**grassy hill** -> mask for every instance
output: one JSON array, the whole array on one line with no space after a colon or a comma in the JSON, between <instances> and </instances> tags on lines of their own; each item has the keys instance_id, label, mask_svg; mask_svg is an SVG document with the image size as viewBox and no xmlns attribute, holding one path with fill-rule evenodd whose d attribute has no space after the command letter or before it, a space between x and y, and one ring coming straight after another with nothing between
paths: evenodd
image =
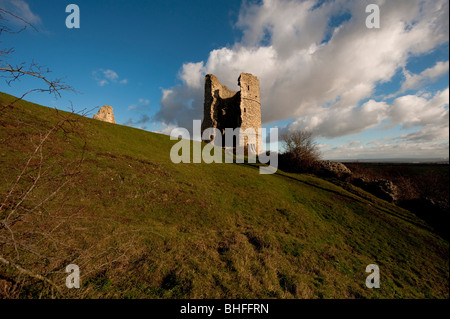
<instances>
[{"instance_id":1,"label":"grassy hill","mask_svg":"<svg viewBox=\"0 0 450 319\"><path fill-rule=\"evenodd\" d=\"M167 136L123 126L106 123L22 101L12 107L3 109L0 115L0 194L0 256L11 264L0 263L0 297L119 298L449 298L449 243L431 231L430 227L411 213L355 188L351 192L317 177L279 172L273 175L260 175L256 166L244 164L172 164L169 155L173 142ZM75 264L80 267L81 289L65 288L65 266ZM381 289L367 289L365 267L370 264L378 264L381 275ZM7 105L15 98L0 93L0 105ZM45 139L46 133L59 122L59 126Z\"/></svg>"}]
</instances>

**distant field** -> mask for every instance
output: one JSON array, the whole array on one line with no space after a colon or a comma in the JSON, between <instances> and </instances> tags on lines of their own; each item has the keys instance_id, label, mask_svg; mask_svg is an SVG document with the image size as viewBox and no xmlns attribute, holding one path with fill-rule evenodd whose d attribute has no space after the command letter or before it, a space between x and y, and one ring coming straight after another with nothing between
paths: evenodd
<instances>
[{"instance_id":1,"label":"distant field","mask_svg":"<svg viewBox=\"0 0 450 319\"><path fill-rule=\"evenodd\" d=\"M425 176L431 174L437 174L441 175L443 179L448 179L449 175L449 164L433 163L380 163L358 162L346 162L344 164L350 168L356 169L357 167L361 167L372 171L376 174L382 176L389 176L394 177L401 176L405 173L417 176Z\"/></svg>"},{"instance_id":2,"label":"distant field","mask_svg":"<svg viewBox=\"0 0 450 319\"><path fill-rule=\"evenodd\" d=\"M345 163L346 166L350 168L355 175L365 176L374 179L379 178L392 180L401 188L403 200L408 200L416 198L429 198L437 201L446 202L446 208L448 212L449 186L449 178L450 172L448 164L442 164L420 163L416 164L410 163L354 163Z\"/></svg>"},{"instance_id":3,"label":"distant field","mask_svg":"<svg viewBox=\"0 0 450 319\"><path fill-rule=\"evenodd\" d=\"M409 211L379 199L355 187L351 191L314 176L279 172L274 175L260 175L256 166L247 164L173 164L168 157L174 142L167 136L94 120L26 102L20 102L13 109L5 108L0 115L0 203L5 203L0 211L0 256L13 264L0 263L0 298L36 298L53 296L62 298L449 298L449 244L426 222ZM77 263L81 272L81 288L69 290L65 286L65 266ZM381 272L381 289L369 289L365 287L366 265L377 263ZM66 117L70 119L49 135L40 149L39 144L54 125ZM14 98L0 93L0 107Z\"/></svg>"},{"instance_id":4,"label":"distant field","mask_svg":"<svg viewBox=\"0 0 450 319\"><path fill-rule=\"evenodd\" d=\"M391 180L399 187L400 197L398 205L403 207L413 212L418 216L428 222L439 233L448 240L449 236L450 211L449 208L449 178L450 172L448 164L430 163L368 163L354 162L344 164L351 169L356 176L364 176L373 179L387 179Z\"/></svg>"}]
</instances>

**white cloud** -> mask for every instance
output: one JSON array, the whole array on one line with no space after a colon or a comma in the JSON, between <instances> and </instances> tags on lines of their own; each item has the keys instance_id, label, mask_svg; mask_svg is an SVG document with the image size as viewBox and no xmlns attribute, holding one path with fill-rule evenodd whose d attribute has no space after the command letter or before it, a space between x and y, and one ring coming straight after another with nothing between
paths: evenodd
<instances>
[{"instance_id":1,"label":"white cloud","mask_svg":"<svg viewBox=\"0 0 450 319\"><path fill-rule=\"evenodd\" d=\"M129 80L125 79L119 80L119 75L114 70L108 69L98 69L94 71L93 70L92 75L96 81L99 86L104 86L111 83L115 83L119 82L121 84L127 84Z\"/></svg>"},{"instance_id":2,"label":"white cloud","mask_svg":"<svg viewBox=\"0 0 450 319\"><path fill-rule=\"evenodd\" d=\"M118 79L119 78L118 74L114 71L109 69L105 70L102 70L103 76L107 79L111 81L114 81Z\"/></svg>"},{"instance_id":3,"label":"white cloud","mask_svg":"<svg viewBox=\"0 0 450 319\"><path fill-rule=\"evenodd\" d=\"M41 18L35 13L31 9L29 5L26 1L20 0L0 0L0 7L10 12L29 23L36 26L41 24L42 22ZM17 25L21 25L24 23L16 19L8 19L13 23Z\"/></svg>"},{"instance_id":4,"label":"white cloud","mask_svg":"<svg viewBox=\"0 0 450 319\"><path fill-rule=\"evenodd\" d=\"M405 95L394 100L391 105L381 102L371 110L377 111L378 124L385 120L391 121L389 128L399 125L405 129L414 129L414 131L389 138L380 138L364 145L353 141L346 144L333 147L325 144L322 149L327 158L343 159L350 158L378 158L401 157L435 157L448 158L449 118L449 87L441 92L437 92L434 96L429 94L417 95ZM329 115L319 125L324 126L339 126L337 122L343 118L334 119ZM346 123L352 123L361 120L356 116L357 112L347 113L348 117L344 119ZM352 127L360 125L354 123Z\"/></svg>"},{"instance_id":5,"label":"white cloud","mask_svg":"<svg viewBox=\"0 0 450 319\"><path fill-rule=\"evenodd\" d=\"M203 77L204 71L204 67L203 62L198 62L200 63L188 63L184 64L180 73L179 76L181 78L185 85L197 89L202 87L203 85L204 75Z\"/></svg>"},{"instance_id":6,"label":"white cloud","mask_svg":"<svg viewBox=\"0 0 450 319\"><path fill-rule=\"evenodd\" d=\"M141 98L139 99L139 103L145 105L147 105L151 102L147 99Z\"/></svg>"},{"instance_id":7,"label":"white cloud","mask_svg":"<svg viewBox=\"0 0 450 319\"><path fill-rule=\"evenodd\" d=\"M138 120L137 120L130 118L122 125L130 126L134 126L147 123L151 121L151 119L148 115L144 114L141 114ZM145 129L146 127L147 126L138 126L138 128Z\"/></svg>"},{"instance_id":8,"label":"white cloud","mask_svg":"<svg viewBox=\"0 0 450 319\"><path fill-rule=\"evenodd\" d=\"M170 89L171 93L161 99L161 110L157 116L162 121L173 123L187 122L184 117L202 119L202 84L205 73L213 73L231 89L237 89L237 78L241 72L253 73L261 80L262 115L264 123L321 112L324 105L345 109L356 106L358 102L371 96L377 83L389 81L399 68L404 68L410 56L423 54L448 40L448 18L447 14L448 4L446 0L412 0L378 1L382 14L382 29L366 29L365 24L365 2L340 0L324 3L315 9L316 1L276 1L268 0L260 4L251 4L243 7L237 26L243 30L243 39L230 48L223 48L211 51L206 62L188 63L183 65L179 75L184 84ZM335 28L328 23L334 16L349 13L352 18ZM184 102L192 99L192 104Z\"/></svg>"},{"instance_id":9,"label":"white cloud","mask_svg":"<svg viewBox=\"0 0 450 319\"><path fill-rule=\"evenodd\" d=\"M327 159L368 159L391 158L448 158L449 142L447 141L428 142L424 143L420 141L404 141L400 142L392 140L379 139L371 142L366 145L352 145L352 142L334 147L330 148L324 147L322 150L326 156Z\"/></svg>"},{"instance_id":10,"label":"white cloud","mask_svg":"<svg viewBox=\"0 0 450 319\"><path fill-rule=\"evenodd\" d=\"M375 101L372 96L378 84L390 81L397 72L405 68L410 57L424 55L443 43L448 42L448 0L398 0L394 1L376 0L371 2L379 4L381 13L381 29L368 29L364 26L367 15L365 11L366 2L347 0L326 1L319 5L319 1L266 0L261 3L243 5L237 24L243 34L242 40L229 47L216 49L210 52L207 61L191 62L183 65L179 74L182 84L164 90L156 118L162 122L190 128L193 119L203 119L203 79L205 74L213 73L232 90L238 90L237 81L240 72L249 72L259 77L261 87L262 119L264 124L287 119L295 119L293 126L312 128L318 136L332 137L354 134L379 125L386 119L398 125L427 125L432 122L443 121L446 112L433 104L438 97L413 95L399 98L392 105ZM438 78L448 66L448 62L441 62L406 82L403 86L420 88L423 84ZM423 112L416 119L412 118L413 111L404 109L405 102L414 102L414 113ZM333 25L332 21L344 21L339 25ZM431 120L437 116L439 120ZM369 101L359 106L365 100Z\"/></svg>"},{"instance_id":11,"label":"white cloud","mask_svg":"<svg viewBox=\"0 0 450 319\"><path fill-rule=\"evenodd\" d=\"M403 143L406 141L427 142L432 141L438 141L448 139L449 135L449 129L448 125L442 124L437 126L431 125L426 126L418 131L402 135L397 138ZM447 152L448 155L448 149Z\"/></svg>"},{"instance_id":12,"label":"white cloud","mask_svg":"<svg viewBox=\"0 0 450 319\"><path fill-rule=\"evenodd\" d=\"M362 105L361 107L333 108L332 109L326 108L322 109L322 112L300 118L293 122L289 127L289 129L297 129L306 130L314 132L316 136L325 137L335 137L358 133L369 128L379 125L384 118L385 120L388 106L385 102L378 102L371 100Z\"/></svg>"},{"instance_id":13,"label":"white cloud","mask_svg":"<svg viewBox=\"0 0 450 319\"><path fill-rule=\"evenodd\" d=\"M405 68L404 72L405 80L402 84L400 91L402 93L412 89L418 89L423 85L434 81L449 71L449 61L445 62L441 61L437 62L435 66L428 68L419 74L413 74L408 71Z\"/></svg>"},{"instance_id":14,"label":"white cloud","mask_svg":"<svg viewBox=\"0 0 450 319\"><path fill-rule=\"evenodd\" d=\"M177 126L173 125L163 125L166 126L162 129L154 131L156 133L167 135L171 135L172 132L172 130L175 136L179 129ZM173 131L174 130L176 131Z\"/></svg>"},{"instance_id":15,"label":"white cloud","mask_svg":"<svg viewBox=\"0 0 450 319\"><path fill-rule=\"evenodd\" d=\"M136 104L129 105L127 109L128 111L137 110L144 110L149 108L150 101L149 99L141 98L140 98Z\"/></svg>"},{"instance_id":16,"label":"white cloud","mask_svg":"<svg viewBox=\"0 0 450 319\"><path fill-rule=\"evenodd\" d=\"M407 95L399 97L393 101L390 105L385 102L377 102L371 99L360 107L336 108L338 107L326 108L322 108L321 112L299 118L289 125L290 130L298 129L311 131L318 137L323 137L330 138L359 133L365 130L378 126L385 120L391 123L385 128L391 128L396 125L400 125L404 128L421 127L429 131L428 126L439 126L443 125L448 130L449 113L448 109L449 99L449 88L437 93L433 96L428 94L420 95ZM432 135L428 134L426 135L432 138Z\"/></svg>"},{"instance_id":17,"label":"white cloud","mask_svg":"<svg viewBox=\"0 0 450 319\"><path fill-rule=\"evenodd\" d=\"M408 95L400 97L394 100L390 109L389 114L393 124L399 124L406 128L418 126L435 125L448 124L448 119L449 113L448 109L449 97L449 87L443 91L436 93L434 97L428 99L424 96Z\"/></svg>"}]
</instances>

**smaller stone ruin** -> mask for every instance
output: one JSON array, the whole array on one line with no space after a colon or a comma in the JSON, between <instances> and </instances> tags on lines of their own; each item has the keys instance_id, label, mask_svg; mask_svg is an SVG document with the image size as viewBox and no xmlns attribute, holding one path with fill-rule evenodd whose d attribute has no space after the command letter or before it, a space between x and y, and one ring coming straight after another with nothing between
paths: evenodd
<instances>
[{"instance_id":1,"label":"smaller stone ruin","mask_svg":"<svg viewBox=\"0 0 450 319\"><path fill-rule=\"evenodd\" d=\"M108 105L103 105L105 106L101 107L97 114L95 114L93 118L97 120L98 120L111 123L116 124L112 107Z\"/></svg>"}]
</instances>

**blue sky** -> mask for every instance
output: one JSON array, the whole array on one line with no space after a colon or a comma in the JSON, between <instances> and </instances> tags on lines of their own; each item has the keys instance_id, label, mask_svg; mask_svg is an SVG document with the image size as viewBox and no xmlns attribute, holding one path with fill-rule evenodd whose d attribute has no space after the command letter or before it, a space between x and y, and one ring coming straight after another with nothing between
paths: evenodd
<instances>
[{"instance_id":1,"label":"blue sky","mask_svg":"<svg viewBox=\"0 0 450 319\"><path fill-rule=\"evenodd\" d=\"M15 51L7 61L12 64L35 61L52 69L51 78L61 77L79 93L65 92L60 100L46 94L27 95L29 101L64 109L72 103L76 110L90 109L107 104L113 106L117 123L167 133L176 126L188 127L193 119L202 119L204 74L213 73L225 84L236 91L239 73L248 72L257 75L261 82L262 116L264 127L312 130L326 159L415 157L419 158L448 157L448 2L443 0L422 0L370 1L380 6L381 29L365 28L365 2L356 0L314 1L269 0L257 2L223 1L90 1L0 0L0 7L8 9L32 22L40 32L29 29L19 34L1 34L1 47L14 47ZM75 2L81 10L81 29L66 29L66 6ZM38 83L23 79L10 85L0 82L0 91L19 96Z\"/></svg>"},{"instance_id":2,"label":"blue sky","mask_svg":"<svg viewBox=\"0 0 450 319\"><path fill-rule=\"evenodd\" d=\"M231 1L218 1L212 6L212 1L108 1L77 1L76 4L80 7L81 29L67 29L65 25L66 14L65 9L70 2L64 1L34 1L26 1L31 12L38 16L40 20L34 22L39 31L29 30L18 35L2 34L2 44L16 49L11 63L35 60L42 65L48 66L53 72L52 77L63 77L79 94L64 93L63 98L56 101L51 95L35 94L26 97L31 101L61 108L70 105L69 99L78 110L109 104L113 106L117 122L122 124L132 119L138 122L143 113L151 118L158 109L162 88L171 86L178 82L177 74L182 64L193 59L205 58L210 50L218 46L225 46L233 42L236 37L233 22L238 14L240 3ZM2 91L18 95L26 89L28 83L15 83L10 88L1 83L0 87ZM158 124L146 123L149 130L159 128ZM134 105L142 107L134 112L129 112L128 108ZM111 70L110 81L101 73ZM101 80L107 80L109 84L102 84Z\"/></svg>"}]
</instances>

